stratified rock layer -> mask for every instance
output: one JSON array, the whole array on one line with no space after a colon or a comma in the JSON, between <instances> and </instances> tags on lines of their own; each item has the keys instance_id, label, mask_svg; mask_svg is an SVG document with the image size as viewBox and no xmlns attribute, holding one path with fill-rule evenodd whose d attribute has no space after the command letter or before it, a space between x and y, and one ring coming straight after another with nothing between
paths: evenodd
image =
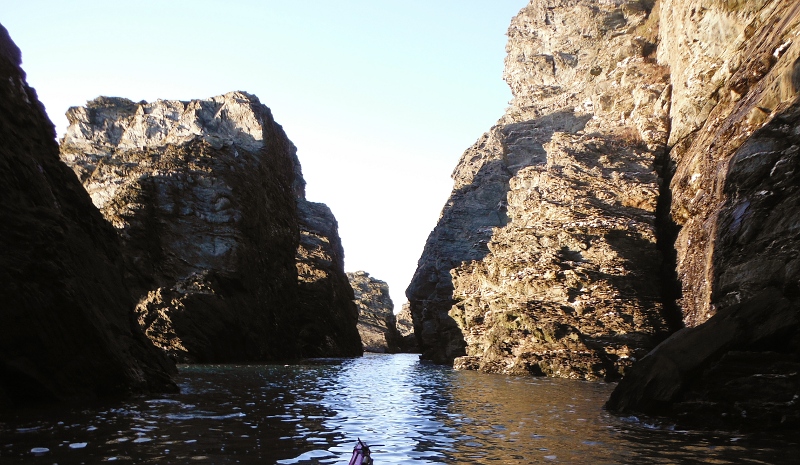
<instances>
[{"instance_id":1,"label":"stratified rock layer","mask_svg":"<svg viewBox=\"0 0 800 465\"><path fill-rule=\"evenodd\" d=\"M5 28L0 26L0 200L0 367L0 407L32 402L82 398L124 393L134 390L175 389L170 377L175 368L143 335L133 319L134 300L123 279L121 248L114 231L97 210L69 168L59 161L54 129L35 93L26 83L19 50L11 40Z\"/></svg>"},{"instance_id":2,"label":"stratified rock layer","mask_svg":"<svg viewBox=\"0 0 800 465\"><path fill-rule=\"evenodd\" d=\"M265 106L245 92L234 92L204 100L140 102L103 97L68 111L70 125L61 145L61 157L73 168L96 205L117 229L124 244L129 279L137 283L139 321L149 337L178 361L201 362L280 359L309 355L357 355L360 350L344 269L339 270L338 286L325 282L310 287L308 280L298 281L296 258L314 246L306 241L301 244L297 201L304 202L304 185L295 148ZM341 263L341 248L330 238L324 238L333 246L319 258L333 263L312 263L308 266L326 274ZM318 208L304 204L305 224L313 229ZM336 229L335 223L326 229L305 231L316 237ZM326 291L331 299L326 307L318 302ZM353 331L342 331L348 320L338 318L347 315ZM319 213L327 220L333 218L328 211ZM307 289L314 295L298 296Z\"/></svg>"},{"instance_id":3,"label":"stratified rock layer","mask_svg":"<svg viewBox=\"0 0 800 465\"><path fill-rule=\"evenodd\" d=\"M676 168L670 186L672 198L671 217L680 227L676 240L677 270L682 289L681 308L687 329L674 335L638 365L617 388L608 406L614 410L672 414L689 421L740 427L800 426L800 297L800 245L797 227L800 223L800 137L796 128L800 125L800 43L800 4L792 1L757 1L747 2L664 0L661 6L661 42L658 59L672 68L673 101L670 157Z\"/></svg>"},{"instance_id":4,"label":"stratified rock layer","mask_svg":"<svg viewBox=\"0 0 800 465\"><path fill-rule=\"evenodd\" d=\"M515 97L503 118L462 156L453 174L454 190L430 236L407 294L424 358L465 368L513 374L531 374L588 379L616 377L636 358L645 354L668 328L662 310L659 280L660 255L656 246L655 219L659 187L657 165L668 138L669 87L667 71L654 62L655 38L648 2L554 1L534 0L515 17L509 29L505 77Z\"/></svg>"},{"instance_id":5,"label":"stratified rock layer","mask_svg":"<svg viewBox=\"0 0 800 465\"><path fill-rule=\"evenodd\" d=\"M365 351L383 353L395 353L400 351L401 336L396 327L396 320L393 312L394 305L390 297L387 283L372 277L365 271L357 271L347 274L354 293L355 302L359 310L358 328Z\"/></svg>"}]
</instances>

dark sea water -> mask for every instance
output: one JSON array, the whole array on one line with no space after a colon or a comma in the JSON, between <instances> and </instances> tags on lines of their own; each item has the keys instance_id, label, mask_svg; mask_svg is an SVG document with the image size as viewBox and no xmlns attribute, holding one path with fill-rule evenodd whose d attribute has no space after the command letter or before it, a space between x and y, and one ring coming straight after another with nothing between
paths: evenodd
<instances>
[{"instance_id":1,"label":"dark sea water","mask_svg":"<svg viewBox=\"0 0 800 465\"><path fill-rule=\"evenodd\" d=\"M346 464L357 437L372 445L375 464L423 463L530 464L666 464L689 463L733 464L800 463L800 439L796 435L715 433L684 431L643 419L615 417L600 409L614 385L554 379L517 378L458 371L419 362L416 355L369 355L356 359L315 360L296 365L209 365L180 367L180 394L141 398L92 407L22 411L0 417L0 464L90 464L107 462L170 464L212 463L217 464Z\"/></svg>"}]
</instances>

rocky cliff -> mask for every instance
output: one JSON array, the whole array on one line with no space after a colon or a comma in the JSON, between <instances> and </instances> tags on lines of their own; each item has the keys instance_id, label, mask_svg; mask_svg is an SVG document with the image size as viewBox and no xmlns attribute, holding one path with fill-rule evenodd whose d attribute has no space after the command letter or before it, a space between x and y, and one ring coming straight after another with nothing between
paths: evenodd
<instances>
[{"instance_id":1,"label":"rocky cliff","mask_svg":"<svg viewBox=\"0 0 800 465\"><path fill-rule=\"evenodd\" d=\"M672 199L670 215L679 228L675 241L676 269L682 289L681 310L687 327L657 348L618 387L608 405L613 410L667 413L708 423L738 426L800 426L800 306L797 226L800 222L799 164L800 80L800 3L789 1L758 1L746 2L662 0L659 61L670 65L673 96L670 159L675 167L670 187Z\"/></svg>"},{"instance_id":2,"label":"rocky cliff","mask_svg":"<svg viewBox=\"0 0 800 465\"><path fill-rule=\"evenodd\" d=\"M515 97L503 118L463 154L453 174L454 189L428 241L407 294L424 359L492 372L546 375L586 379L615 378L635 359L644 355L668 331L673 317L662 304L656 225L660 182L659 169L668 138L670 99L668 70L655 62L656 29L648 2L565 1L532 0L511 22L504 76Z\"/></svg>"},{"instance_id":3,"label":"rocky cliff","mask_svg":"<svg viewBox=\"0 0 800 465\"><path fill-rule=\"evenodd\" d=\"M298 199L298 209L300 232L300 242L297 252L296 262L299 284L299 298L302 311L300 340L303 345L302 350L303 356L348 356L361 355L363 334L360 330L360 319L349 274L344 273L344 252L338 233L338 224L333 214L326 205Z\"/></svg>"},{"instance_id":4,"label":"rocky cliff","mask_svg":"<svg viewBox=\"0 0 800 465\"><path fill-rule=\"evenodd\" d=\"M365 351L382 353L386 352L395 353L400 351L402 337L396 326L396 319L393 312L394 305L390 297L387 283L372 277L364 271L347 272L350 283L354 292L355 302L359 310L358 328Z\"/></svg>"},{"instance_id":5,"label":"rocky cliff","mask_svg":"<svg viewBox=\"0 0 800 465\"><path fill-rule=\"evenodd\" d=\"M175 367L147 341L133 318L134 302L121 271L123 260L121 248L113 228L105 221L68 167L59 161L54 129L33 89L28 86L21 68L21 53L0 25L0 194L0 348L0 407L36 401L49 401L125 393L132 390L175 389L170 379Z\"/></svg>"},{"instance_id":6,"label":"rocky cliff","mask_svg":"<svg viewBox=\"0 0 800 465\"><path fill-rule=\"evenodd\" d=\"M134 282L139 300L137 308L139 322L153 342L177 360L201 362L280 359L308 355L355 355L360 353L354 313L341 263L341 246L326 234L336 234L335 223L320 227L320 222L333 221L328 209L304 202L304 183L295 149L268 109L250 94L234 92L204 100L135 102L120 98L101 97L67 113L70 125L61 143L61 158L72 167L104 216L114 225L123 242L128 280ZM298 258L311 260L306 267L324 280L311 281L304 273L298 282ZM316 242L328 242L325 251L315 255ZM302 242L299 224L302 218L306 227ZM327 295L331 299L325 307L318 302ZM327 277L332 271L341 275L331 281Z\"/></svg>"},{"instance_id":7,"label":"rocky cliff","mask_svg":"<svg viewBox=\"0 0 800 465\"><path fill-rule=\"evenodd\" d=\"M401 336L400 351L407 353L419 353L419 348L416 336L414 332L413 319L409 303L405 303L402 308L400 313L395 315L396 323L396 327Z\"/></svg>"},{"instance_id":8,"label":"rocky cliff","mask_svg":"<svg viewBox=\"0 0 800 465\"><path fill-rule=\"evenodd\" d=\"M733 1L713 0L531 0L509 27L505 77L515 97L501 121L464 154L454 172L455 189L428 241L407 294L424 357L465 368L583 378L625 376L607 405L612 410L667 414L713 426L760 427L800 425L800 306L797 223L800 212L797 190L800 107L800 4L786 0ZM670 333L675 333L643 358L648 348Z\"/></svg>"}]
</instances>

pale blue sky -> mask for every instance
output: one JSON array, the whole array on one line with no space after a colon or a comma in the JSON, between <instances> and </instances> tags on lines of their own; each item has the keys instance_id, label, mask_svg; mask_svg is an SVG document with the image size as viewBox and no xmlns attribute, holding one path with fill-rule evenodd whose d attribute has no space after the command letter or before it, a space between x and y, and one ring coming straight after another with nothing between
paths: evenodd
<instances>
[{"instance_id":1,"label":"pale blue sky","mask_svg":"<svg viewBox=\"0 0 800 465\"><path fill-rule=\"evenodd\" d=\"M462 153L503 114L511 95L502 79L506 30L512 17L528 2L524 0L419 0L149 1L90 1L0 0L0 20L22 51L23 66L61 137L66 125L65 110L103 94L138 100L205 98L235 90L251 92L269 107L298 149L310 200L327 203L338 219L348 272L362 269L387 282L397 310L406 299L404 294L427 238L453 185L449 176Z\"/></svg>"}]
</instances>

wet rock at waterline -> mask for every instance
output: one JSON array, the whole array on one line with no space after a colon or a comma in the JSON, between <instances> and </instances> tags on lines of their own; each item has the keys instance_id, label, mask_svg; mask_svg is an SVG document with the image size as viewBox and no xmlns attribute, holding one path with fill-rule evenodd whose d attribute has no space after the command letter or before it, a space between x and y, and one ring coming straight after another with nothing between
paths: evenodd
<instances>
[{"instance_id":1,"label":"wet rock at waterline","mask_svg":"<svg viewBox=\"0 0 800 465\"><path fill-rule=\"evenodd\" d=\"M70 169L59 160L54 128L20 66L21 52L0 25L0 195L0 355L0 408L31 402L52 401L122 394L133 391L176 389L169 377L175 372L173 364L151 345L133 320L134 302L121 271L123 260L120 244L114 230L102 217Z\"/></svg>"},{"instance_id":2,"label":"wet rock at waterline","mask_svg":"<svg viewBox=\"0 0 800 465\"><path fill-rule=\"evenodd\" d=\"M500 373L544 375L584 379L615 378L653 347L670 329L661 304L660 254L656 244L656 213L660 181L658 172L668 136L670 96L667 69L655 63L653 55L657 41L646 4L634 9L621 9L613 2L559 2L533 0L511 21L504 77L515 97L503 118L464 153L453 173L454 189L429 239L407 293L423 358L464 368Z\"/></svg>"},{"instance_id":3,"label":"wet rock at waterline","mask_svg":"<svg viewBox=\"0 0 800 465\"><path fill-rule=\"evenodd\" d=\"M393 312L394 306L389 294L388 284L371 276L366 272L360 271L346 273L354 293L355 303L359 311L358 328L365 351L382 353L384 352L395 353L400 351L402 337L396 326L396 319Z\"/></svg>"},{"instance_id":4,"label":"wet rock at waterline","mask_svg":"<svg viewBox=\"0 0 800 465\"><path fill-rule=\"evenodd\" d=\"M341 263L341 247L337 245L335 221L330 213L304 201L304 183L295 148L268 110L256 97L240 91L203 100L135 102L120 98L100 97L68 112L69 128L61 143L61 158L72 167L102 213L115 227L124 245L127 275L138 291L138 320L152 341L180 362L249 361L324 355L335 356L360 354L355 317ZM303 265L329 277L311 282L303 272ZM327 248L317 256L314 242L328 242ZM335 222L322 228L319 222Z\"/></svg>"}]
</instances>

